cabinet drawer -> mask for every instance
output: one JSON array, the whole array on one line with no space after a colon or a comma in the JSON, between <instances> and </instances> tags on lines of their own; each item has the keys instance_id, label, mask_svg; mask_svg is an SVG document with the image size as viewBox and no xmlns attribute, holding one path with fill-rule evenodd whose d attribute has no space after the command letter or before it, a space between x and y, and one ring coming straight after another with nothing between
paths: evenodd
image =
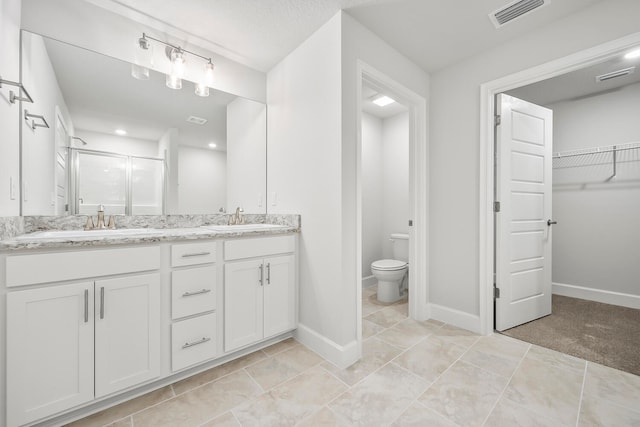
<instances>
[{"instance_id":1,"label":"cabinet drawer","mask_svg":"<svg viewBox=\"0 0 640 427\"><path fill-rule=\"evenodd\" d=\"M176 371L207 360L213 359L217 354L216 331L216 314L212 313L194 318L181 321L172 324L172 371Z\"/></svg>"},{"instance_id":2,"label":"cabinet drawer","mask_svg":"<svg viewBox=\"0 0 640 427\"><path fill-rule=\"evenodd\" d=\"M224 241L224 250L225 260L232 260L246 258L256 257L295 252L295 235L284 235L282 236L233 240Z\"/></svg>"},{"instance_id":3,"label":"cabinet drawer","mask_svg":"<svg viewBox=\"0 0 640 427\"><path fill-rule=\"evenodd\" d=\"M184 266L211 263L215 262L216 258L216 242L202 242L198 243L176 244L171 246L171 263L172 267Z\"/></svg>"},{"instance_id":4,"label":"cabinet drawer","mask_svg":"<svg viewBox=\"0 0 640 427\"><path fill-rule=\"evenodd\" d=\"M212 311L216 309L216 266L208 266L176 271L172 271L172 319L176 319L208 311Z\"/></svg>"}]
</instances>

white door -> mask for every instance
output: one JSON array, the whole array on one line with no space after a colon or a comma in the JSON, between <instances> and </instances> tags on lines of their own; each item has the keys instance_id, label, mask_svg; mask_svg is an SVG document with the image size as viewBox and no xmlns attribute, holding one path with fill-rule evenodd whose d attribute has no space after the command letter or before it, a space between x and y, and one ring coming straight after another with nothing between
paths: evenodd
<instances>
[{"instance_id":1,"label":"white door","mask_svg":"<svg viewBox=\"0 0 640 427\"><path fill-rule=\"evenodd\" d=\"M7 391L7 426L16 426L28 423L92 400L94 396L94 351L93 282L73 284L7 293Z\"/></svg>"},{"instance_id":2,"label":"white door","mask_svg":"<svg viewBox=\"0 0 640 427\"><path fill-rule=\"evenodd\" d=\"M547 315L551 314L551 224L552 172L552 110L502 94L496 98L501 122L496 128L496 151L498 155L496 166L496 200L501 204L496 216L496 286L499 290L499 296L496 300L496 330L501 331Z\"/></svg>"},{"instance_id":3,"label":"white door","mask_svg":"<svg viewBox=\"0 0 640 427\"><path fill-rule=\"evenodd\" d=\"M160 283L158 274L150 274L95 281L95 392L97 398L158 377L160 373Z\"/></svg>"},{"instance_id":4,"label":"white door","mask_svg":"<svg viewBox=\"0 0 640 427\"><path fill-rule=\"evenodd\" d=\"M295 271L294 267L295 263L295 255L284 255L265 259L266 274L264 284L264 339L296 328L296 312Z\"/></svg>"},{"instance_id":5,"label":"white door","mask_svg":"<svg viewBox=\"0 0 640 427\"><path fill-rule=\"evenodd\" d=\"M262 258L254 260L228 263L224 266L225 270L224 289L224 347L226 352L233 350L258 341L263 338L263 281L265 273Z\"/></svg>"}]
</instances>

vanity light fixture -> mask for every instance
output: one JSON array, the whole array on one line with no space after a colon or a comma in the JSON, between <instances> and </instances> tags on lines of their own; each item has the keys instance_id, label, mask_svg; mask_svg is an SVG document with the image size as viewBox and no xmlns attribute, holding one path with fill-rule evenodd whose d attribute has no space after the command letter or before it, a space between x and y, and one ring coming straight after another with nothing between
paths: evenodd
<instances>
[{"instance_id":1,"label":"vanity light fixture","mask_svg":"<svg viewBox=\"0 0 640 427\"><path fill-rule=\"evenodd\" d=\"M138 49L136 52L136 63L132 65L132 73L133 77L144 80L149 78L149 71L148 67L152 65L152 47L150 40L160 43L166 46L165 51L167 56L171 63L171 70L170 74L166 75L166 85L171 89L182 89L182 79L185 73L186 63L185 54L190 54L206 61L202 80L196 84L196 88L195 93L199 96L209 96L209 88L213 81L213 74L214 66L211 59L185 49L179 46L168 43L143 33L141 38L138 41Z\"/></svg>"},{"instance_id":2,"label":"vanity light fixture","mask_svg":"<svg viewBox=\"0 0 640 427\"><path fill-rule=\"evenodd\" d=\"M118 135L123 136L127 134L126 130L122 129L116 129L114 132Z\"/></svg>"},{"instance_id":3,"label":"vanity light fixture","mask_svg":"<svg viewBox=\"0 0 640 427\"><path fill-rule=\"evenodd\" d=\"M640 49L636 49L627 53L624 57L626 59L634 59L640 57Z\"/></svg>"},{"instance_id":4,"label":"vanity light fixture","mask_svg":"<svg viewBox=\"0 0 640 427\"><path fill-rule=\"evenodd\" d=\"M377 105L381 107L383 107L393 103L397 101L385 95L375 97L372 102Z\"/></svg>"}]
</instances>

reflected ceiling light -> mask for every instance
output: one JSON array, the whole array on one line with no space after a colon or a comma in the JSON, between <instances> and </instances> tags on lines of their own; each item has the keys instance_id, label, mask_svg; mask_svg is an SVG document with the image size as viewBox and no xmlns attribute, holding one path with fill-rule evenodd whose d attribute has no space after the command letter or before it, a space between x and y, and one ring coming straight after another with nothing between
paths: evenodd
<instances>
[{"instance_id":1,"label":"reflected ceiling light","mask_svg":"<svg viewBox=\"0 0 640 427\"><path fill-rule=\"evenodd\" d=\"M119 135L123 136L127 134L126 130L122 129L116 129L115 132L118 136Z\"/></svg>"},{"instance_id":2,"label":"reflected ceiling light","mask_svg":"<svg viewBox=\"0 0 640 427\"><path fill-rule=\"evenodd\" d=\"M214 67L213 63L210 61L205 64L203 78L200 83L196 84L195 91L196 95L200 96L205 97L209 96L209 88L213 83L213 73Z\"/></svg>"},{"instance_id":3,"label":"reflected ceiling light","mask_svg":"<svg viewBox=\"0 0 640 427\"><path fill-rule=\"evenodd\" d=\"M218 146L214 143L210 143L207 145L211 148L215 148Z\"/></svg>"},{"instance_id":4,"label":"reflected ceiling light","mask_svg":"<svg viewBox=\"0 0 640 427\"><path fill-rule=\"evenodd\" d=\"M632 59L640 57L640 49L636 49L628 53L624 56L626 60L627 59Z\"/></svg>"},{"instance_id":5,"label":"reflected ceiling light","mask_svg":"<svg viewBox=\"0 0 640 427\"><path fill-rule=\"evenodd\" d=\"M149 79L149 67L153 66L152 61L153 56L151 40L166 45L165 52L171 63L171 71L166 77L166 84L169 88L176 89L182 89L182 78L184 77L186 69L186 63L185 54L189 54L200 58L206 61L202 80L196 84L196 88L195 93L200 96L209 96L209 86L211 86L213 81L213 72L214 66L211 59L190 51L147 35L145 32L138 41L138 49L136 49L136 57L135 62L132 66L132 76L139 79Z\"/></svg>"},{"instance_id":6,"label":"reflected ceiling light","mask_svg":"<svg viewBox=\"0 0 640 427\"><path fill-rule=\"evenodd\" d=\"M385 95L382 95L377 97L371 102L381 107L383 107L393 103L397 101Z\"/></svg>"}]
</instances>

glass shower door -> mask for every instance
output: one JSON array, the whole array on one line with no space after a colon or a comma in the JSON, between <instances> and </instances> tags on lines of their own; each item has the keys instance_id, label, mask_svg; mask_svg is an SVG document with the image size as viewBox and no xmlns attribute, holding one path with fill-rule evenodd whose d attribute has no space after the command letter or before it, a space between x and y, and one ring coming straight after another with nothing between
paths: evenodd
<instances>
[{"instance_id":1,"label":"glass shower door","mask_svg":"<svg viewBox=\"0 0 640 427\"><path fill-rule=\"evenodd\" d=\"M77 152L76 199L76 213L90 215L96 214L99 205L104 205L106 215L126 214L127 174L127 157L118 155L84 152Z\"/></svg>"}]
</instances>

